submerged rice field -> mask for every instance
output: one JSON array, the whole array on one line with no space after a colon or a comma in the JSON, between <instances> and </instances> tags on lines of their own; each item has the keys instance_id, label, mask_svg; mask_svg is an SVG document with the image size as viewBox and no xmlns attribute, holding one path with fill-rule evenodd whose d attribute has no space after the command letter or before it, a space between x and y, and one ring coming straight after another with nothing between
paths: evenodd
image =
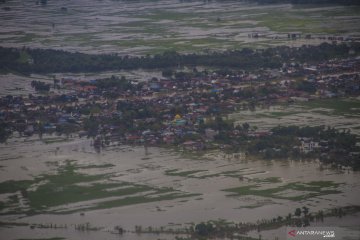
<instances>
[{"instance_id":1,"label":"submerged rice field","mask_svg":"<svg viewBox=\"0 0 360 240\"><path fill-rule=\"evenodd\" d=\"M262 219L270 219L286 216L297 208L307 207L312 212L346 206L359 205L360 173L346 169L333 169L315 160L260 160L242 153L230 154L221 151L185 152L179 148L163 148L122 145L112 145L97 151L93 148L91 139L50 135L44 135L41 139L37 136L27 137L13 137L6 143L0 145L0 239L137 239L174 239L185 236L166 233L160 235L148 233L138 234L134 230L160 228L176 230L204 221L214 220L254 223ZM294 6L286 4L260 6L252 4L227 1L180 1L172 0L150 1L91 1L87 0L69 1L48 1L47 5L38 4L34 1L11 0L0 3L0 46L62 49L90 53L108 53L136 55L155 54L170 50L175 50L183 53L202 52L250 47L258 48L277 45L297 46L304 44L318 44L325 41L316 37L327 36L360 37L360 8L351 6ZM246 110L230 114L227 119L239 124L248 123L260 130L268 130L279 125L319 126L324 125L340 129L350 129L352 133L360 135L360 98L344 98L340 99L327 99L257 108L253 111ZM35 94L29 83L37 79L52 84L53 77L89 80L123 74L129 79L141 81L161 76L161 70L137 70L133 71L90 73L64 73L24 76L14 73L0 74L0 96ZM339 225L335 217L317 225L337 225L356 239L360 233L360 219L358 213L343 217ZM261 231L262 239L286 239L285 227L272 230ZM313 34L311 39L288 40L287 33ZM120 226L128 231L121 236L113 230ZM259 240L259 231L252 231L247 236ZM248 37L252 34L261 34L258 38Z\"/></svg>"},{"instance_id":2,"label":"submerged rice field","mask_svg":"<svg viewBox=\"0 0 360 240\"><path fill-rule=\"evenodd\" d=\"M275 45L288 45L295 46L305 44L318 44L324 41L316 38L308 39L288 40L287 34L293 32L321 36L333 36L356 37L360 35L359 19L360 8L352 6L294 6L285 4L269 5L258 5L241 2L195 1L180 1L172 0L150 1L91 1L87 0L73 1L50 1L45 5L38 4L34 1L26 1L15 0L0 3L1 11L0 20L0 42L2 46L51 48L92 53L114 53L136 55L140 55L161 53L167 50L175 50L181 52L199 52L240 48L245 46L250 47L263 47ZM259 34L260 38L249 38L249 34Z\"/></svg>"},{"instance_id":3,"label":"submerged rice field","mask_svg":"<svg viewBox=\"0 0 360 240\"><path fill-rule=\"evenodd\" d=\"M323 125L337 128L338 129L350 129L352 133L360 135L360 98L348 98L342 99L334 98L332 99L318 99L312 101L281 105L277 105L264 108L259 107L254 111L243 111L229 115L229 119L235 121L235 124L241 124L245 122L264 130L268 130L279 125L285 126L289 125L308 126L319 126Z\"/></svg>"},{"instance_id":4,"label":"submerged rice field","mask_svg":"<svg viewBox=\"0 0 360 240\"><path fill-rule=\"evenodd\" d=\"M94 239L100 236L113 236L106 231L120 225L127 230L134 230L134 226L153 227L179 227L203 221L220 219L255 222L262 216L268 219L294 212L295 208L306 206L312 211L316 211L329 208L358 204L357 193L360 187L358 172L335 170L312 161L269 161L240 157L216 151L192 158L181 152L169 149L136 147L132 146L114 146L103 149L99 154L90 146L90 140L73 138L66 141L55 137L46 136L42 142L34 138L13 140L9 145L2 145L0 150L2 153L0 161L1 169L0 184L1 222L5 222L52 225L58 225L57 229L32 230L28 227L1 228L2 235L9 239L17 239L27 235L36 236L45 231L47 237L78 238L74 226L87 223L96 230L88 239ZM123 239L139 239L136 234L127 233ZM153 234L143 234L143 239L152 239ZM59 228L66 225L67 229Z\"/></svg>"}]
</instances>

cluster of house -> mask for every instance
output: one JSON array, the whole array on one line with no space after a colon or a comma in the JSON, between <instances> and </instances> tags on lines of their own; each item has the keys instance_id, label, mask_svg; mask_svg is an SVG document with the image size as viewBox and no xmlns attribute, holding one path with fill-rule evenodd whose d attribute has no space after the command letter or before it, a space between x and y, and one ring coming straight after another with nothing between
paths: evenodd
<instances>
[{"instance_id":1,"label":"cluster of house","mask_svg":"<svg viewBox=\"0 0 360 240\"><path fill-rule=\"evenodd\" d=\"M314 66L302 65L293 63L285 64L280 70L260 70L255 73L250 73L242 71L230 74L219 74L215 72L201 76L179 79L167 78L161 79L153 78L145 82L130 82L136 87L125 90L120 90L116 87L110 87L106 89L100 89L95 85L96 81L80 81L69 79L64 79L60 82L64 92L51 92L46 95L31 95L27 97L15 96L5 96L0 98L0 122L6 124L7 130L27 135L38 133L56 132L61 133L77 133L82 136L87 135L92 131L92 136L97 135L95 143L118 141L125 143L174 144L182 144L185 149L202 149L217 136L219 130L216 126L200 128L215 119L215 116L223 116L232 112L250 108L258 104L268 104L280 102L299 101L306 101L311 98L330 97L348 94L359 94L360 79L357 71L360 66L360 59L349 59L328 62ZM297 88L296 81L291 78L294 74L305 76L307 83L316 87L316 94ZM269 133L251 132L256 138ZM90 120L98 124L94 127L86 127ZM304 150L313 148L304 146Z\"/></svg>"}]
</instances>

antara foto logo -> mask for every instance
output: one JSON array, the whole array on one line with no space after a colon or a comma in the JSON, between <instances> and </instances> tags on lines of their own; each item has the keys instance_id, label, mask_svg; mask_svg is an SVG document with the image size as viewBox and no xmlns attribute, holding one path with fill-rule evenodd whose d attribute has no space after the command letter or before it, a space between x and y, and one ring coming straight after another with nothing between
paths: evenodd
<instances>
[{"instance_id":1,"label":"antara foto logo","mask_svg":"<svg viewBox=\"0 0 360 240\"><path fill-rule=\"evenodd\" d=\"M289 235L293 237L297 236L296 235L296 230L292 230L288 232Z\"/></svg>"}]
</instances>

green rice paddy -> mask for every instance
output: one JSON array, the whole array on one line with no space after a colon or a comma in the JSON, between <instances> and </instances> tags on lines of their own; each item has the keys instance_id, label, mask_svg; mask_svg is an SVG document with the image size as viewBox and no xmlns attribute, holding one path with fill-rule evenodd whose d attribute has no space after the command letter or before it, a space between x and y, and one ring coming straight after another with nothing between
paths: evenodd
<instances>
[{"instance_id":1,"label":"green rice paddy","mask_svg":"<svg viewBox=\"0 0 360 240\"><path fill-rule=\"evenodd\" d=\"M21 14L22 18L14 19L12 11L4 12L0 18L5 26L11 26L2 31L1 42L13 46L30 46L48 48L63 48L80 51L91 52L112 52L140 55L161 53L168 50L173 50L181 52L202 52L208 50L221 50L248 47L261 48L279 44L292 45L297 43L287 39L286 34L290 32L297 32L305 34L342 35L357 35L360 31L359 24L360 8L352 6L329 6L323 7L311 6L271 5L264 5L260 6L237 2L193 2L189 3L169 2L158 4L135 2L128 8L118 1L104 2L100 1L85 7L75 2L51 2L44 8L39 8L33 2L25 3L16 0L4 3L11 8L17 8L17 14ZM247 36L252 33L261 33L266 38L252 39ZM65 13L60 10L61 6L69 10ZM48 21L38 20L40 15ZM276 35L283 36L282 38L272 39ZM102 13L93 14L100 8ZM142 11L135 11L136 8L142 8ZM307 43L316 44L316 42L307 41Z\"/></svg>"},{"instance_id":2,"label":"green rice paddy","mask_svg":"<svg viewBox=\"0 0 360 240\"><path fill-rule=\"evenodd\" d=\"M113 166L112 164L77 166L71 161L67 161L66 165L59 167L56 174L45 174L37 177L33 180L27 180L17 181L11 180L0 183L0 194L13 194L8 197L8 202L0 202L0 210L9 210L1 214L16 213L25 213L29 214L48 213L66 213L92 209L99 209L150 202L175 199L193 196L197 196L199 194L189 194L171 188L161 187L163 188L152 187L147 185L116 181L111 179L112 174L99 174L91 175L80 173L78 169L103 168L108 168ZM95 201L91 204L85 204L63 211L63 206L76 203L86 202L87 201ZM27 203L25 207L19 207L19 201L21 197Z\"/></svg>"},{"instance_id":3,"label":"green rice paddy","mask_svg":"<svg viewBox=\"0 0 360 240\"><path fill-rule=\"evenodd\" d=\"M238 187L234 188L226 189L222 190L228 192L232 193L228 196L244 196L249 195L269 198L280 199L284 199L294 201L300 201L312 198L330 194L337 194L342 192L336 189L341 184L330 181L314 181L310 182L294 182L283 185L277 187L269 188L262 188L259 184ZM286 191L291 191L291 194L286 194L285 195Z\"/></svg>"}]
</instances>

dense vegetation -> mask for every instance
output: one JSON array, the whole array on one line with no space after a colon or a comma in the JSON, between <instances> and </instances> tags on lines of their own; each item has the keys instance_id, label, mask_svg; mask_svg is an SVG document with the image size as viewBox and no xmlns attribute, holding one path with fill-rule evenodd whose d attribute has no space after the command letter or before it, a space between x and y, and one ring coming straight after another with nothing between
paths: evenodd
<instances>
[{"instance_id":1,"label":"dense vegetation","mask_svg":"<svg viewBox=\"0 0 360 240\"><path fill-rule=\"evenodd\" d=\"M326 128L324 126L312 127L302 127L294 126L280 127L281 126L271 129L272 135L254 139L247 145L247 150L252 154L260 154L261 157L265 159L291 158L295 159L299 158L306 158L313 159L317 158L322 162L329 164L338 164L344 166L351 166L356 170L360 169L360 163L358 160L360 147L356 146L357 140L356 135L350 133L350 131L340 131L330 127ZM301 142L300 139L308 139L319 144L318 147L309 152L303 152L298 148L293 146L300 146ZM235 141L238 141L241 148L248 139L241 137ZM355 153L353 155L348 153Z\"/></svg>"},{"instance_id":2,"label":"dense vegetation","mask_svg":"<svg viewBox=\"0 0 360 240\"><path fill-rule=\"evenodd\" d=\"M315 225L313 222L323 222L325 217L335 217L340 219L347 214L352 214L360 210L359 206L352 206L336 208L333 208L326 211L321 210L317 212L310 212L308 207L304 206L301 208L296 208L293 213L290 213L286 216L280 216L269 219L258 220L256 224L240 222L238 223L231 222L221 219L214 221L203 222L196 224L194 230L191 226L190 231L194 237L190 239L218 239L218 238L250 240L261 239L261 231L266 230L277 229L283 226L305 227ZM234 234L243 235L250 231L255 231L259 232L259 238L244 237L233 238Z\"/></svg>"},{"instance_id":3,"label":"dense vegetation","mask_svg":"<svg viewBox=\"0 0 360 240\"><path fill-rule=\"evenodd\" d=\"M260 68L276 68L281 66L285 62L293 61L314 63L325 60L338 57L347 57L352 49L357 55L360 51L360 43L336 44L324 43L318 46L303 46L299 48L292 48L284 46L265 49L254 50L246 48L239 50L220 52L216 52L205 54L180 54L174 51L169 51L152 56L148 55L139 57L133 56L103 55L93 55L81 53L73 53L60 50L22 48L22 49L0 47L0 71L5 72L18 72L26 74L35 73L76 72L92 72L109 70L132 69L140 69L169 68L181 66L198 66L239 68L249 70ZM23 56L27 56L24 62Z\"/></svg>"},{"instance_id":4,"label":"dense vegetation","mask_svg":"<svg viewBox=\"0 0 360 240\"><path fill-rule=\"evenodd\" d=\"M227 144L234 152L243 151L252 155L256 155L264 159L318 159L325 164L329 164L345 166L349 166L356 170L360 169L359 155L360 153L360 147L356 145L357 141L357 136L348 130L339 130L329 127L321 126L309 127L311 126L301 127L292 125L290 126L279 126L271 129L271 134L266 134L261 136L254 136L250 133L257 128L253 127L246 123L238 125L234 128L231 122L227 122L218 117L214 121L201 125L201 129L211 128L220 132L215 138L215 141L220 144ZM301 147L304 142L308 142L316 143L317 146L308 151L301 150Z\"/></svg>"},{"instance_id":5,"label":"dense vegetation","mask_svg":"<svg viewBox=\"0 0 360 240\"><path fill-rule=\"evenodd\" d=\"M8 130L9 128L8 124L3 122L0 122L0 143L2 143L6 142L7 138L11 136L11 131Z\"/></svg>"},{"instance_id":6,"label":"dense vegetation","mask_svg":"<svg viewBox=\"0 0 360 240\"><path fill-rule=\"evenodd\" d=\"M36 91L39 91L48 92L50 89L51 84L47 84L43 82L39 81L35 81L35 80L31 82L31 86L33 89L34 87Z\"/></svg>"}]
</instances>

